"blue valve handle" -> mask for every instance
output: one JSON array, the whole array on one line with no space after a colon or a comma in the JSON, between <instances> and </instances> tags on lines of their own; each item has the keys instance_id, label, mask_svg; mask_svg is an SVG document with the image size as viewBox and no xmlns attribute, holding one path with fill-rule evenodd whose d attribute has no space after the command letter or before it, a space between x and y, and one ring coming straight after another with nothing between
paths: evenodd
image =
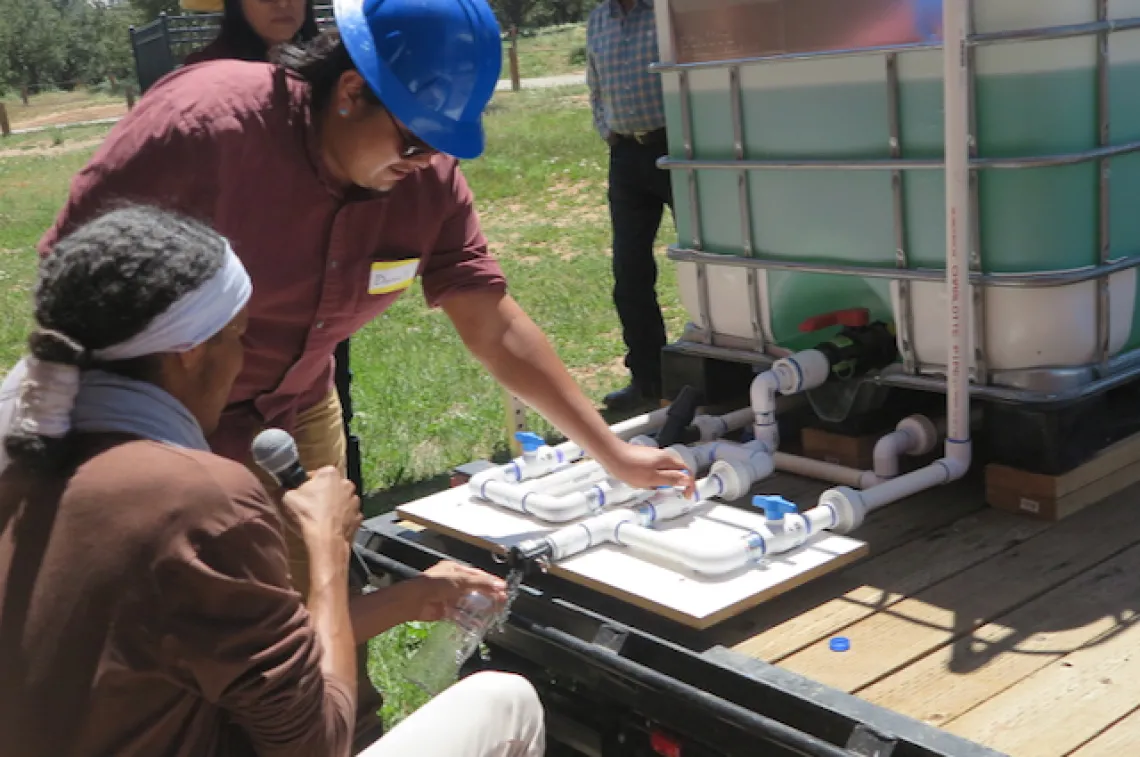
<instances>
[{"instance_id":1,"label":"blue valve handle","mask_svg":"<svg viewBox=\"0 0 1140 757\"><path fill-rule=\"evenodd\" d=\"M522 447L523 451L528 452L534 452L545 444L545 440L540 435L530 432L516 432L515 437Z\"/></svg>"},{"instance_id":2,"label":"blue valve handle","mask_svg":"<svg viewBox=\"0 0 1140 757\"><path fill-rule=\"evenodd\" d=\"M777 495L757 495L752 498L753 506L764 510L766 517L770 520L782 520L785 514L798 513L798 507L793 503Z\"/></svg>"}]
</instances>

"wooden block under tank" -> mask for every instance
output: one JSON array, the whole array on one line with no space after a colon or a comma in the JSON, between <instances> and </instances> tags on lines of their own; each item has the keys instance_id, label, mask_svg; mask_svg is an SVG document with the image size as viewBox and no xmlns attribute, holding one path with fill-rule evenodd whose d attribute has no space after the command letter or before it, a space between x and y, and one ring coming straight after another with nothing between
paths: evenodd
<instances>
[{"instance_id":1,"label":"wooden block under tank","mask_svg":"<svg viewBox=\"0 0 1140 757\"><path fill-rule=\"evenodd\" d=\"M801 442L804 456L860 470L872 469L874 447L881 435L848 436L815 428L804 428L801 433Z\"/></svg>"},{"instance_id":2,"label":"wooden block under tank","mask_svg":"<svg viewBox=\"0 0 1140 757\"><path fill-rule=\"evenodd\" d=\"M1083 464L1062 474L1050 475L1028 472L997 464L986 465L986 502L994 507L1051 521L1061 520L1116 493L1140 480L1140 434L1135 434L1111 445Z\"/></svg>"}]
</instances>

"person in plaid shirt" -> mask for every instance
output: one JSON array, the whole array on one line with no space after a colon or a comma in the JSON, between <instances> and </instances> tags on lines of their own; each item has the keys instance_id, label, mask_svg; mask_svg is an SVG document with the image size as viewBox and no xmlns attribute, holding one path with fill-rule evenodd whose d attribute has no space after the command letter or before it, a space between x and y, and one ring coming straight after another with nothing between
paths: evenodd
<instances>
[{"instance_id":1,"label":"person in plaid shirt","mask_svg":"<svg viewBox=\"0 0 1140 757\"><path fill-rule=\"evenodd\" d=\"M649 403L657 404L662 396L660 352L666 341L665 327L656 294L657 268L652 249L666 205L673 209L672 189L668 172L657 167L656 161L667 153L663 99L659 74L652 73L648 67L659 59L653 0L605 0L590 13L587 30L588 80L595 129L610 148L608 197L612 222L614 291L613 296L627 350L625 363L632 377L629 386L605 396L605 406L614 411L631 411Z\"/></svg>"}]
</instances>

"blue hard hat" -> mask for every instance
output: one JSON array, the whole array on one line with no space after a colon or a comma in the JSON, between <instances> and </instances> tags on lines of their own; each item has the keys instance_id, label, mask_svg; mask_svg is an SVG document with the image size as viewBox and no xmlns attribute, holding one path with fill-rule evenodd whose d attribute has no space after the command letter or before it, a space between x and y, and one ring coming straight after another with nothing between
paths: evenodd
<instances>
[{"instance_id":1,"label":"blue hard hat","mask_svg":"<svg viewBox=\"0 0 1140 757\"><path fill-rule=\"evenodd\" d=\"M483 112L494 93L502 65L501 29L486 0L334 0L334 15L341 38L356 67L389 112L418 137L437 150L460 159L476 158L484 151Z\"/></svg>"}]
</instances>

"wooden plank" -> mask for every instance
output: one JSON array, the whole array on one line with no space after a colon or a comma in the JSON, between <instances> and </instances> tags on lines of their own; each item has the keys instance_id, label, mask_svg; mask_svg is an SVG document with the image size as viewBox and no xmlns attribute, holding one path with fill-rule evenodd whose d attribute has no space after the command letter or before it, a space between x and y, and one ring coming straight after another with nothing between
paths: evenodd
<instances>
[{"instance_id":1,"label":"wooden plank","mask_svg":"<svg viewBox=\"0 0 1140 757\"><path fill-rule=\"evenodd\" d=\"M864 699L937 726L950 721L1065 655L1086 646L1094 645L1121 629L1118 617L1122 608L1140 607L1140 582L1134 580L1140 566L1140 547L1133 547L1025 605L858 693Z\"/></svg>"},{"instance_id":2,"label":"wooden plank","mask_svg":"<svg viewBox=\"0 0 1140 757\"><path fill-rule=\"evenodd\" d=\"M1139 481L1140 477L1140 462L1113 471L1087 485L1058 497L1047 497L1016 488L1017 483L990 476L988 467L986 498L990 506L1051 521L1064 519ZM1037 484L1030 484L1029 489L1035 489Z\"/></svg>"},{"instance_id":3,"label":"wooden plank","mask_svg":"<svg viewBox=\"0 0 1140 757\"><path fill-rule=\"evenodd\" d=\"M1059 476L1030 473L1006 466L991 464L987 466L987 484L992 475L996 486L1017 489L1029 496L1035 495L1047 499L1057 499L1093 483L1116 471L1140 461L1140 434L1134 434L1107 447L1085 463Z\"/></svg>"},{"instance_id":4,"label":"wooden plank","mask_svg":"<svg viewBox=\"0 0 1140 757\"><path fill-rule=\"evenodd\" d=\"M865 555L865 543L846 537L823 532L799 549L774 557L763 564L712 579L650 558L618 545L600 545L556 564L550 572L694 628L708 627ZM399 516L468 543L497 552L505 552L511 545L572 524L554 525L471 498L466 487L444 491L396 509ZM684 531L697 543L726 538L740 538L758 515L731 506L709 502L689 516L656 526L661 531Z\"/></svg>"},{"instance_id":5,"label":"wooden plank","mask_svg":"<svg viewBox=\"0 0 1140 757\"><path fill-rule=\"evenodd\" d=\"M1018 757L1053 757L1067 754L1133 711L1140 703L1140 689L1134 684L1140 677L1140 624L1133 613L1133 618L1098 643L1085 646L1053 662L960 717L945 724L944 729ZM1134 576L1140 562L1133 558L1127 569ZM1134 742L1119 754L1135 754L1138 747Z\"/></svg>"},{"instance_id":6,"label":"wooden plank","mask_svg":"<svg viewBox=\"0 0 1140 757\"><path fill-rule=\"evenodd\" d=\"M808 427L801 430L801 442L805 456L844 466L864 470L872 468L874 447L881 435L848 436L814 428Z\"/></svg>"},{"instance_id":7,"label":"wooden plank","mask_svg":"<svg viewBox=\"0 0 1140 757\"><path fill-rule=\"evenodd\" d=\"M1059 522L1018 547L1002 553L846 629L843 634L850 639L851 649L840 657L820 642L782 661L781 665L817 681L849 692L858 691L944 645L970 633L982 625L1066 581L1109 556L1140 541L1140 508L1134 507L1135 491L1131 489L1088 511L1084 516Z\"/></svg>"},{"instance_id":8,"label":"wooden plank","mask_svg":"<svg viewBox=\"0 0 1140 757\"><path fill-rule=\"evenodd\" d=\"M831 574L728 621L709 631L711 644L729 647L765 659L764 654L781 654L792 650L739 649L756 635L813 611L818 607L840 599L847 593L864 585L877 586L873 565L887 558L895 550L915 540L925 539L963 518L979 512L988 512L981 493L980 481L969 479L948 486L930 490L871 513L866 522L850 535L867 543L873 557L854 566ZM938 566L913 552L892 562L880 575L892 575L895 581L908 576L921 577L915 566L925 566L937 572ZM796 499L805 508L810 500ZM817 493L812 495L810 502L818 500ZM910 588L914 592L927 583ZM839 628L847 623L838 618ZM820 491L829 487L817 484ZM1028 524L1034 521L1018 519ZM785 488L775 489L783 493Z\"/></svg>"},{"instance_id":9,"label":"wooden plank","mask_svg":"<svg viewBox=\"0 0 1140 757\"><path fill-rule=\"evenodd\" d=\"M1069 753L1066 757L1117 757L1134 753L1140 743L1140 707L1121 720L1111 726L1075 751Z\"/></svg>"},{"instance_id":10,"label":"wooden plank","mask_svg":"<svg viewBox=\"0 0 1140 757\"><path fill-rule=\"evenodd\" d=\"M758 634L734 647L736 651L771 662L776 662L840 631L844 628L897 604L910 596L1028 539L1047 528L1048 524L1017 517L1003 512L988 510L965 518L950 526L919 538L877 559L854 566L843 575L848 589L840 595L804 609L801 613Z\"/></svg>"}]
</instances>

